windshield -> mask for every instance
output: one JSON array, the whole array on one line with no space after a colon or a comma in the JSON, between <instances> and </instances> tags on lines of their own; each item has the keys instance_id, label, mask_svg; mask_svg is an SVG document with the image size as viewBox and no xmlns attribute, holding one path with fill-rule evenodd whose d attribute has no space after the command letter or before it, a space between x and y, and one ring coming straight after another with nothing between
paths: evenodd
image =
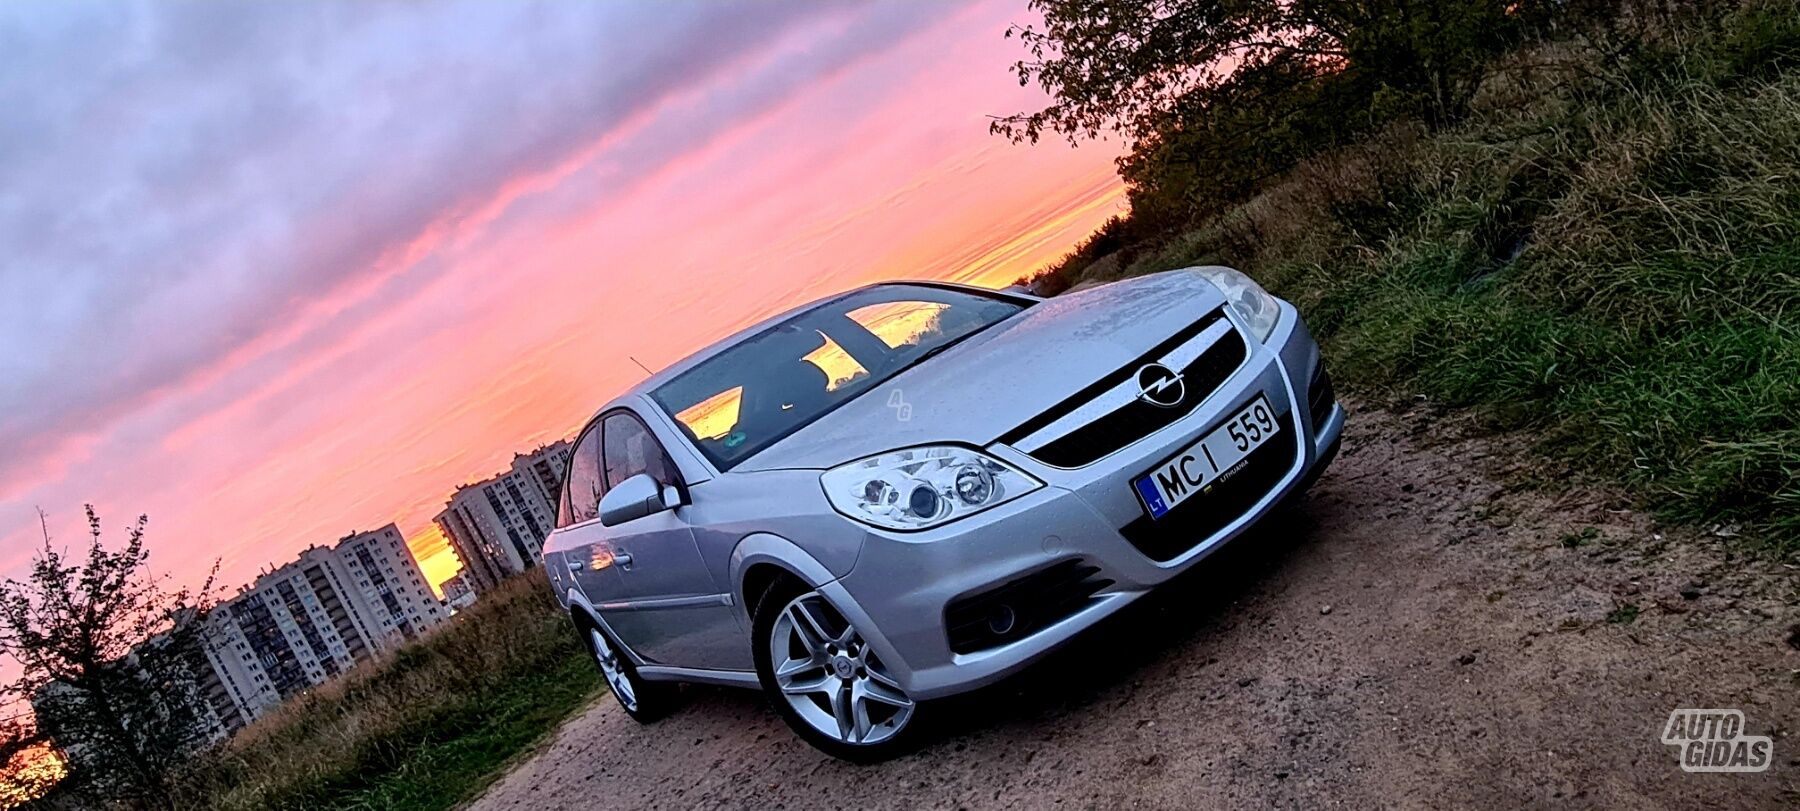
<instances>
[{"instance_id":1,"label":"windshield","mask_svg":"<svg viewBox=\"0 0 1800 811\"><path fill-rule=\"evenodd\" d=\"M1026 305L1015 300L922 285L885 285L856 291L820 304L715 355L651 391L651 398L679 422L691 440L721 471L729 468L921 359L1020 311Z\"/></svg>"}]
</instances>

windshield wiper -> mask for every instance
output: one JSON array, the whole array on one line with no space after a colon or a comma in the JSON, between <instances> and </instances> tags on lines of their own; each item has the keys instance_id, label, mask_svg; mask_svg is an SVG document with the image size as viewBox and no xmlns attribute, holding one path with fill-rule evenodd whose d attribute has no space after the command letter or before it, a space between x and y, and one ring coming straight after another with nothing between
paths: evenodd
<instances>
[{"instance_id":1,"label":"windshield wiper","mask_svg":"<svg viewBox=\"0 0 1800 811\"><path fill-rule=\"evenodd\" d=\"M914 358L901 365L885 377L883 382L896 376L912 368L960 343L993 325L989 324L926 350Z\"/></svg>"}]
</instances>

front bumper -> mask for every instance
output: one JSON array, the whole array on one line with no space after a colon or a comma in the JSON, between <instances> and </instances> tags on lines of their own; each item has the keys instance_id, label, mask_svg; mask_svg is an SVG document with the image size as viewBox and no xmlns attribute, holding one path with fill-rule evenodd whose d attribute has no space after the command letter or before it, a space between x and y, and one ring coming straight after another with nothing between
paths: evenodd
<instances>
[{"instance_id":1,"label":"front bumper","mask_svg":"<svg viewBox=\"0 0 1800 811\"><path fill-rule=\"evenodd\" d=\"M976 689L1014 673L1158 585L1188 569L1236 537L1317 476L1329 462L1342 431L1345 414L1339 405L1324 407L1317 425L1309 408L1309 388L1321 364L1318 347L1292 307L1284 302L1281 320L1267 343L1252 346L1242 366L1198 408L1174 423L1090 465L1074 469L1051 468L1010 447L995 444L986 450L1043 480L1047 486L1007 504L930 531L902 535L869 530L853 570L820 590L855 623L909 695L926 700ZM1205 523L1203 534L1181 542L1170 554L1147 555L1141 535L1147 521L1129 482L1208 432L1260 391L1292 430L1281 469L1270 474L1273 484L1235 504L1236 514ZM1076 559L1103 586L1068 613L1003 644L967 652L955 652L946 631L946 609L961 598L987 593L1027 576Z\"/></svg>"}]
</instances>

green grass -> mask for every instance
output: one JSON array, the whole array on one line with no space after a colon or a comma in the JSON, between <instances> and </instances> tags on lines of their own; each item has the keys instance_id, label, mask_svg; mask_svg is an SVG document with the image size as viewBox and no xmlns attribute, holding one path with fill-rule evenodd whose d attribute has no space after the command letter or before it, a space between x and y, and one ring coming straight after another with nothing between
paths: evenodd
<instances>
[{"instance_id":1,"label":"green grass","mask_svg":"<svg viewBox=\"0 0 1800 811\"><path fill-rule=\"evenodd\" d=\"M356 779L325 793L328 805L340 808L394 809L446 809L478 792L500 774L503 767L528 749L595 696L595 669L585 659L572 657L557 669L527 676L502 692L481 696L437 720L432 729L420 730L419 743L396 767L378 774L373 780Z\"/></svg>"},{"instance_id":2,"label":"green grass","mask_svg":"<svg viewBox=\"0 0 1800 811\"><path fill-rule=\"evenodd\" d=\"M182 777L181 807L228 809L312 809L317 808L446 809L473 796L501 773L505 767L605 689L564 613L555 605L541 571L510 580L442 628L388 656L364 664L342 678L291 701L238 734L232 741L201 756Z\"/></svg>"},{"instance_id":3,"label":"green grass","mask_svg":"<svg viewBox=\"0 0 1800 811\"><path fill-rule=\"evenodd\" d=\"M1374 399L1426 397L1440 405L1474 410L1493 428L1535 431L1541 453L1629 487L1667 518L1708 527L1734 527L1757 548L1788 557L1800 551L1800 63L1800 9L1790 2L1756 3L1716 32L1689 32L1631 62L1598 63L1578 52L1528 55L1554 77L1485 89L1484 107L1467 125L1435 134L1402 127L1304 165L1237 209L1138 251L1131 263L1070 261L1049 271L1059 285L1211 262L1235 264L1298 305L1322 343L1339 384Z\"/></svg>"}]
</instances>

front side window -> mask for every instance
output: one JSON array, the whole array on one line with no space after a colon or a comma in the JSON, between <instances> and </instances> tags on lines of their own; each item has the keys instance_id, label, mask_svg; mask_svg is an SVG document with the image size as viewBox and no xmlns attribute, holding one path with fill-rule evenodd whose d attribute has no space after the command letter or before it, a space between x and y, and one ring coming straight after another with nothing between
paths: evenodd
<instances>
[{"instance_id":1,"label":"front side window","mask_svg":"<svg viewBox=\"0 0 1800 811\"><path fill-rule=\"evenodd\" d=\"M724 471L934 353L1021 311L1028 304L1012 298L930 286L897 284L865 288L819 304L718 353L679 374L650 393L653 400L674 418L697 448L718 468Z\"/></svg>"},{"instance_id":2,"label":"front side window","mask_svg":"<svg viewBox=\"0 0 1800 811\"><path fill-rule=\"evenodd\" d=\"M565 526L590 520L596 517L598 503L605 490L600 468L601 429L596 425L590 427L579 440L571 456L569 469L560 507L558 526Z\"/></svg>"},{"instance_id":3,"label":"front side window","mask_svg":"<svg viewBox=\"0 0 1800 811\"><path fill-rule=\"evenodd\" d=\"M647 473L660 484L674 484L676 480L674 469L660 444L646 426L634 415L619 411L606 417L602 425L604 476L606 488L614 487L631 476Z\"/></svg>"}]
</instances>

